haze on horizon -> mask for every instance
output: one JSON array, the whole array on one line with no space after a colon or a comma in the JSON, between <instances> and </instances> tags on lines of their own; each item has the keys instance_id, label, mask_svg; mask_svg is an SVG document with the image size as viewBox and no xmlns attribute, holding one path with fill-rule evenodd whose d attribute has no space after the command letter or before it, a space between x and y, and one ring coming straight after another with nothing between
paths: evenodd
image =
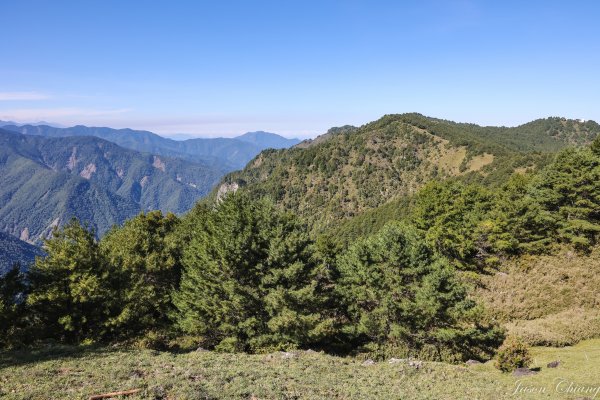
<instances>
[{"instance_id":1,"label":"haze on horizon","mask_svg":"<svg viewBox=\"0 0 600 400\"><path fill-rule=\"evenodd\" d=\"M389 113L416 112L435 117L487 125L516 125L538 118L553 116L600 120L600 80L597 73L600 69L600 3L593 1L562 2L546 1L517 2L455 1L396 2L388 1L268 2L195 2L159 3L106 1L92 2L25 0L3 4L3 61L0 65L0 119L21 122L47 121L67 126L78 124L149 130L167 136L183 133L204 137L235 136L245 132L261 130L293 137L313 137L333 126L349 124L360 125Z\"/></svg>"}]
</instances>

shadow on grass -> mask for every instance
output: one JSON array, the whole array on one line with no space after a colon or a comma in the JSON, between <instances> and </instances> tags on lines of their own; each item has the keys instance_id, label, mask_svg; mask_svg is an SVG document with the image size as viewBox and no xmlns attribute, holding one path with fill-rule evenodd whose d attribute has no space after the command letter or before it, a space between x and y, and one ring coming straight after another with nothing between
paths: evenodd
<instances>
[{"instance_id":1,"label":"shadow on grass","mask_svg":"<svg viewBox=\"0 0 600 400\"><path fill-rule=\"evenodd\" d=\"M0 350L0 369L19 366L41 362L55 360L65 360L99 356L119 352L127 352L142 351L145 349L138 349L122 345L101 344L89 345L75 345L61 344L52 342L26 348L10 350ZM193 351L193 349L152 349L148 348L144 350L156 353L184 354Z\"/></svg>"},{"instance_id":2,"label":"shadow on grass","mask_svg":"<svg viewBox=\"0 0 600 400\"><path fill-rule=\"evenodd\" d=\"M94 355L107 354L119 351L123 351L123 349L113 348L102 346L84 346L53 344L48 344L36 347L11 350L0 351L0 369L25 365L46 361L55 360L76 359Z\"/></svg>"}]
</instances>

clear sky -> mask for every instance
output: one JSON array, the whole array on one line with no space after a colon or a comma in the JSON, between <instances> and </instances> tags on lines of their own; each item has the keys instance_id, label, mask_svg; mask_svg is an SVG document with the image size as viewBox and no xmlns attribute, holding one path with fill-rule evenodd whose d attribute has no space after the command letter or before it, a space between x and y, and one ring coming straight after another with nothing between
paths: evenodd
<instances>
[{"instance_id":1,"label":"clear sky","mask_svg":"<svg viewBox=\"0 0 600 400\"><path fill-rule=\"evenodd\" d=\"M147 129L163 134L190 133L199 136L230 136L253 130L268 130L288 136L309 137L322 133L332 126L366 123L388 113L419 112L430 116L489 125L516 125L539 117L554 116L600 120L600 1L286 1L62 1L1 0L0 69L0 119L27 122L42 120L68 125L80 124Z\"/></svg>"}]
</instances>

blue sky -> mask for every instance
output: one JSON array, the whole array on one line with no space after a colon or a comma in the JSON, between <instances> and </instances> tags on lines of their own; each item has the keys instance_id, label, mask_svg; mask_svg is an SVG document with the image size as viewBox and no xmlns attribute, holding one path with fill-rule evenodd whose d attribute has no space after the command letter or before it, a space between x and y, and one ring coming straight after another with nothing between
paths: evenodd
<instances>
[{"instance_id":1,"label":"blue sky","mask_svg":"<svg viewBox=\"0 0 600 400\"><path fill-rule=\"evenodd\" d=\"M146 129L163 134L188 133L198 136L230 136L253 130L268 130L289 136L308 137L322 133L332 126L366 123L388 113L419 112L430 116L489 125L516 125L539 117L554 116L600 120L600 1L215 1L18 1L1 1L2 22L0 76L0 118L25 122L43 120L67 125L79 124Z\"/></svg>"}]
</instances>

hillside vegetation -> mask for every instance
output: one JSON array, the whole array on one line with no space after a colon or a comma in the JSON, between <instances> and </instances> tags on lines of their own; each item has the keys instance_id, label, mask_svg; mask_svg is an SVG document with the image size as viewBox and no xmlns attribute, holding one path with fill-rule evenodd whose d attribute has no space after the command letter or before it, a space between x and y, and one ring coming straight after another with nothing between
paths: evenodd
<instances>
[{"instance_id":1,"label":"hillside vegetation","mask_svg":"<svg viewBox=\"0 0 600 400\"><path fill-rule=\"evenodd\" d=\"M561 249L557 254L527 256L505 263L501 272L484 276L480 289L476 292L490 312L498 319L504 322L510 333L520 336L533 345L561 346L570 345L586 338L597 337L600 333L600 293L597 289L600 285L600 248L596 248L589 254L580 254L568 249Z\"/></svg>"},{"instance_id":2,"label":"hillside vegetation","mask_svg":"<svg viewBox=\"0 0 600 400\"><path fill-rule=\"evenodd\" d=\"M337 224L341 220L355 216L386 203L400 196L413 194L427 182L433 179L441 180L451 177L460 177L466 181L480 182L489 185L497 185L503 182L516 170L529 170L542 167L549 162L551 153L568 146L589 144L600 132L600 126L591 120L585 123L557 118L539 120L514 128L482 127L472 124L462 124L425 117L418 114L387 115L386 117L358 128L348 126L332 130L323 136L286 150L263 152L247 165L244 170L227 175L221 185L223 189L233 183L243 186L256 197L269 196L282 208L296 212L311 225L319 229Z\"/></svg>"},{"instance_id":3,"label":"hillside vegetation","mask_svg":"<svg viewBox=\"0 0 600 400\"><path fill-rule=\"evenodd\" d=\"M259 197L251 184L234 193L221 194L215 202L203 201L181 217L156 211L141 213L99 239L76 219L54 231L52 237L44 242L45 258L39 258L25 275L14 269L0 279L0 346L39 348L48 342L68 345L112 344L171 352L163 369L171 374L153 374L169 387L151 388L165 398L169 390L183 397L193 392L209 398L213 387L201 383L231 388L230 397L276 397L288 394L372 398L391 395L377 378L334 390L312 392L296 377L293 384L245 373L238 386L221 374L231 369L215 366L188 376L193 387L173 383L182 374L175 371L176 358L185 364L200 353L177 354L193 349L207 349L206 362L220 364L222 360L253 364L252 372L260 368L252 363L273 360L279 356L292 363L314 356L310 349L344 357L309 359L312 365L331 361L335 369L359 377L368 367L403 379L390 386L409 397L419 397L422 389L451 391L453 398L470 396L505 398L508 377L491 371L490 359L505 373L533 363L542 368L540 373L530 378L539 385L549 386L548 378L572 376L591 386L593 374L581 370L583 363L577 350L536 349L532 359L528 344L567 345L599 337L596 267L600 245L600 136L587 146L568 147L555 154L543 155L508 151L508 145L488 142L469 158L469 148L453 147L449 139L442 139L403 122L390 123L413 140L418 137L430 146L416 151L430 151L432 145L446 140L440 150L464 149L463 166L456 175L420 183L412 194L400 195L377 207L315 235L306 222L317 221L300 217L265 196ZM306 143L290 152L315 150L340 136L345 142L361 132L349 126L332 132L320 144ZM508 153L506 160L538 160L533 169L505 169L490 181L495 163ZM491 380L472 392L451 382L466 382L452 372L469 374L468 382ZM546 372L538 360L561 355L561 369ZM468 360L479 360L487 365L458 369L447 364L428 364L426 360L459 364ZM127 378L148 376L147 364L126 367ZM480 169L466 172L472 160L494 160ZM433 372L415 379L416 393L402 385L417 373ZM598 360L586 358L585 368L597 369ZM321 382L329 375L325 366L319 370ZM270 382L268 387L254 386L255 380ZM245 356L226 356L214 353L245 353ZM76 370L101 380L93 371ZM100 358L110 366L112 358Z\"/></svg>"}]
</instances>

